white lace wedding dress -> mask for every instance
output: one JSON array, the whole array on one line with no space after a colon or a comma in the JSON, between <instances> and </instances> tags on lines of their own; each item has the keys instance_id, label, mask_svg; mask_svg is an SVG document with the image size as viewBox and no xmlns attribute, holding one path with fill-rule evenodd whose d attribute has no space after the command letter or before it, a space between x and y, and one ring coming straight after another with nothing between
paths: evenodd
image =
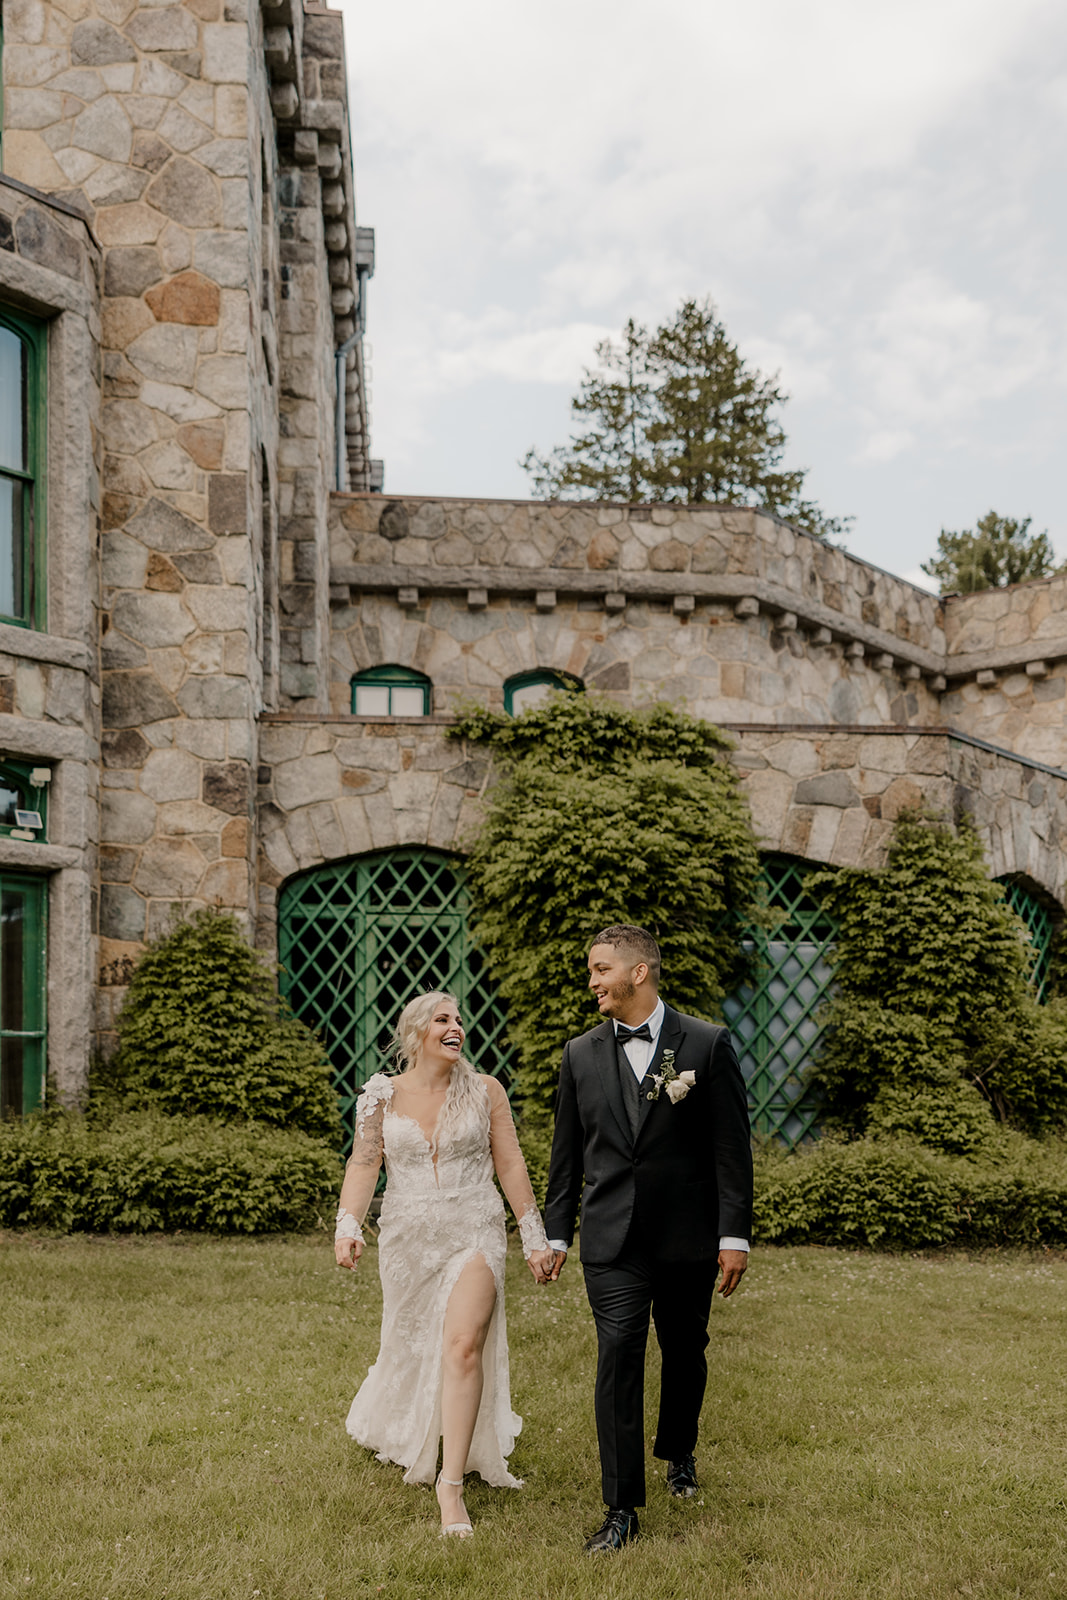
<instances>
[{"instance_id":1,"label":"white lace wedding dress","mask_svg":"<svg viewBox=\"0 0 1067 1600\"><path fill-rule=\"evenodd\" d=\"M484 1389L466 1467L494 1486L521 1487L506 1465L522 1421L511 1409L504 1290L506 1239L503 1204L493 1181L494 1167L519 1220L525 1254L546 1245L504 1091L484 1077L477 1079L476 1104L452 1137L435 1150L416 1120L392 1110L395 1080L378 1073L363 1087L357 1120L357 1151L363 1145L362 1161L384 1154L388 1180L380 1214L378 1260L384 1296L380 1353L351 1405L346 1426L350 1435L380 1458L405 1466L404 1482L433 1483L440 1442L443 1326L449 1296L464 1266L477 1254L484 1256L496 1282L496 1303L483 1353Z\"/></svg>"}]
</instances>

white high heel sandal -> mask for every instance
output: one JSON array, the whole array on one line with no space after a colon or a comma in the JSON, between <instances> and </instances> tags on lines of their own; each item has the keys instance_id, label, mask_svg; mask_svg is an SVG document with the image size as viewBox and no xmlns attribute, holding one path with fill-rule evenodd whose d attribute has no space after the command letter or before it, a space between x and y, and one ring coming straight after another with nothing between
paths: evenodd
<instances>
[{"instance_id":1,"label":"white high heel sandal","mask_svg":"<svg viewBox=\"0 0 1067 1600\"><path fill-rule=\"evenodd\" d=\"M441 1537L454 1536L460 1538L468 1538L473 1536L474 1529L469 1520L441 1526ZM438 1478L435 1487L435 1493L442 1483L455 1487L463 1488L463 1480L450 1480L444 1477L442 1472ZM439 1505L440 1498L438 1493Z\"/></svg>"}]
</instances>

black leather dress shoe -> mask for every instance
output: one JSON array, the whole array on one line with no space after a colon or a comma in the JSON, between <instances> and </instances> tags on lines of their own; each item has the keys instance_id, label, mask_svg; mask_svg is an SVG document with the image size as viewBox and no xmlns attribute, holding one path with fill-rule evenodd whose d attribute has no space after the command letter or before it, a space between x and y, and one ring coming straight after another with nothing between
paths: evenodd
<instances>
[{"instance_id":1,"label":"black leather dress shoe","mask_svg":"<svg viewBox=\"0 0 1067 1600\"><path fill-rule=\"evenodd\" d=\"M689 1454L677 1461L668 1461L666 1480L669 1493L676 1498L691 1498L696 1496L699 1487L696 1473L694 1456Z\"/></svg>"},{"instance_id":2,"label":"black leather dress shoe","mask_svg":"<svg viewBox=\"0 0 1067 1600\"><path fill-rule=\"evenodd\" d=\"M628 1509L609 1508L604 1524L599 1531L586 1541L584 1548L586 1554L614 1553L637 1538L639 1531L638 1519L635 1511Z\"/></svg>"}]
</instances>

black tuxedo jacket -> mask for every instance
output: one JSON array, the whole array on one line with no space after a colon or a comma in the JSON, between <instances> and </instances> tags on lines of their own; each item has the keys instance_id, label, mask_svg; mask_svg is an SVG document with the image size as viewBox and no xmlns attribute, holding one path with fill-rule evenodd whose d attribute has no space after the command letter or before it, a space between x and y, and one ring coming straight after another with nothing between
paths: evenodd
<instances>
[{"instance_id":1,"label":"black tuxedo jacket","mask_svg":"<svg viewBox=\"0 0 1067 1600\"><path fill-rule=\"evenodd\" d=\"M581 1204L581 1258L592 1264L608 1264L619 1255L635 1217L657 1258L664 1260L701 1260L717 1255L720 1234L750 1238L752 1218L752 1160L746 1089L728 1029L667 1008L649 1073L657 1072L665 1049L675 1051L674 1070L695 1072L696 1084L685 1098L673 1104L664 1091L651 1103L642 1095L636 1136L632 1133L623 1097L613 1023L606 1021L565 1045L556 1104L556 1118L544 1222L548 1237L571 1242Z\"/></svg>"}]
</instances>

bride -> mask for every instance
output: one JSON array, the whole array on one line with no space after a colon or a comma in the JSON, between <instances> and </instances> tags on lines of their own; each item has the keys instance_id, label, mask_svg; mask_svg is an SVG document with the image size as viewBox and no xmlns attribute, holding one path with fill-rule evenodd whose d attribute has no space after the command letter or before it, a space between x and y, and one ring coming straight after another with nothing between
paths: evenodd
<instances>
[{"instance_id":1,"label":"bride","mask_svg":"<svg viewBox=\"0 0 1067 1600\"><path fill-rule=\"evenodd\" d=\"M340 1196L335 1239L336 1260L341 1267L355 1268L365 1247L360 1224L374 1192L384 1152L388 1181L380 1216L379 1267L384 1295L380 1352L350 1408L346 1430L361 1444L405 1467L404 1482L433 1482L441 1442L441 1470L436 1483L443 1533L469 1538L473 1531L463 1500L463 1473L475 1470L492 1486L522 1487L506 1465L522 1420L511 1411L504 1299L505 1228L503 1206L493 1180L494 1169L518 1222L524 1254L538 1283L547 1282L554 1263L519 1147L505 1091L496 1079L479 1073L461 1053L465 1035L455 997L438 991L411 1000L399 1018L394 1044L401 1072L395 1076L377 1073L366 1082L358 1104L356 1137Z\"/></svg>"}]
</instances>

